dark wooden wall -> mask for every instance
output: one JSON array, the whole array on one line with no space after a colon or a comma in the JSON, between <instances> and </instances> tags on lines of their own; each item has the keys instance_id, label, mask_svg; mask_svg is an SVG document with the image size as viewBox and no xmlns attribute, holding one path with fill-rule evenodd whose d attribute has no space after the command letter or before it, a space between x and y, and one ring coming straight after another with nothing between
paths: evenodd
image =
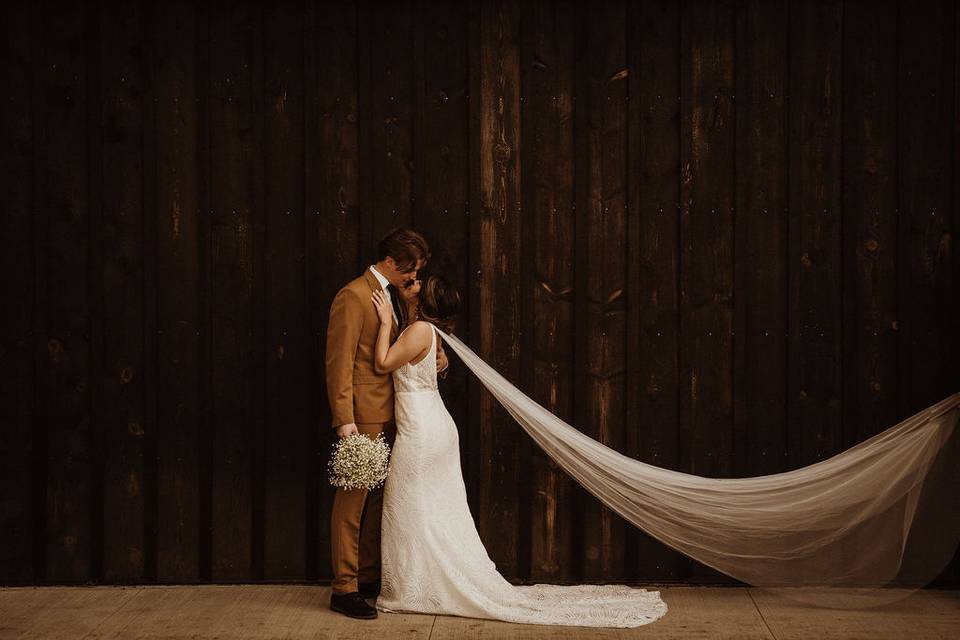
<instances>
[{"instance_id":1,"label":"dark wooden wall","mask_svg":"<svg viewBox=\"0 0 960 640\"><path fill-rule=\"evenodd\" d=\"M461 285L467 301L459 331L488 361L556 413L616 449L653 464L709 476L750 476L786 470L827 458L960 389L960 276L956 246L960 198L960 12L954 2L502 2L154 3L18 3L5 9L2 72L2 365L0 371L0 579L3 583L310 580L329 577L327 454L332 440L323 377L325 323L332 294L371 262L377 238L393 224L413 225L429 238L437 267ZM505 576L534 581L722 581L726 578L673 552L609 512L547 460L458 362L441 390L459 426L470 500L483 540Z\"/></svg>"}]
</instances>

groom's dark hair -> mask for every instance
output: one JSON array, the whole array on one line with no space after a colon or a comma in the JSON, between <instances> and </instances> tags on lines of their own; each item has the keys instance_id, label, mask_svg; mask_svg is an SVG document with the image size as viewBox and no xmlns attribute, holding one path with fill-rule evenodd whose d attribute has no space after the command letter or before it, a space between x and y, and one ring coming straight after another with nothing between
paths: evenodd
<instances>
[{"instance_id":1,"label":"groom's dark hair","mask_svg":"<svg viewBox=\"0 0 960 640\"><path fill-rule=\"evenodd\" d=\"M415 267L418 260L429 261L430 251L427 241L419 233L407 228L394 228L381 239L378 246L378 261L385 260L388 256L392 258L401 272L410 271Z\"/></svg>"}]
</instances>

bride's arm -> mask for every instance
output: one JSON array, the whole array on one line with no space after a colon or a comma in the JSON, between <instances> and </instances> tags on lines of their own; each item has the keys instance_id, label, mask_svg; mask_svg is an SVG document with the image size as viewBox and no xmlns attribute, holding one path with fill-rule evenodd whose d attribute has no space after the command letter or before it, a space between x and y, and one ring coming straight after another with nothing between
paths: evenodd
<instances>
[{"instance_id":1,"label":"bride's arm","mask_svg":"<svg viewBox=\"0 0 960 640\"><path fill-rule=\"evenodd\" d=\"M387 373L392 371L412 360L429 346L430 337L428 333L431 329L428 323L416 322L401 333L392 346L388 343L393 320L391 306L382 292L378 290L372 294L372 299L377 309L380 322L375 349L375 370L379 373Z\"/></svg>"}]
</instances>

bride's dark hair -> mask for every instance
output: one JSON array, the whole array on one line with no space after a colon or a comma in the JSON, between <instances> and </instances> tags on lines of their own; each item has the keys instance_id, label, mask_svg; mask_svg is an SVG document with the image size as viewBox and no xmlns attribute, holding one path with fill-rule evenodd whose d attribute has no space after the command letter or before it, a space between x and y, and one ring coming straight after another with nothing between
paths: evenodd
<instances>
[{"instance_id":1,"label":"bride's dark hair","mask_svg":"<svg viewBox=\"0 0 960 640\"><path fill-rule=\"evenodd\" d=\"M459 293L455 285L444 277L436 274L431 274L422 282L419 294L419 305L418 314L420 318L432 322L447 333L452 334L455 328L455 318L459 310L461 301Z\"/></svg>"}]
</instances>

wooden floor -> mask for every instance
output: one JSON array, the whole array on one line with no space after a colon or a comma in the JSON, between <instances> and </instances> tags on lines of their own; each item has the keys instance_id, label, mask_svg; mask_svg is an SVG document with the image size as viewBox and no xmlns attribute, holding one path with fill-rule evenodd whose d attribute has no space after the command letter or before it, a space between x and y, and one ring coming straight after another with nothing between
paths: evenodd
<instances>
[{"instance_id":1,"label":"wooden floor","mask_svg":"<svg viewBox=\"0 0 960 640\"><path fill-rule=\"evenodd\" d=\"M103 638L180 639L268 639L295 638L359 640L482 638L622 638L797 639L960 638L960 591L926 590L884 608L861 611L815 608L780 600L762 591L748 588L658 587L670 611L658 621L632 630L522 625L447 616L382 614L374 621L353 620L328 610L330 587L298 585L194 585L189 586L73 587L0 587L0 638L85 639Z\"/></svg>"}]
</instances>

